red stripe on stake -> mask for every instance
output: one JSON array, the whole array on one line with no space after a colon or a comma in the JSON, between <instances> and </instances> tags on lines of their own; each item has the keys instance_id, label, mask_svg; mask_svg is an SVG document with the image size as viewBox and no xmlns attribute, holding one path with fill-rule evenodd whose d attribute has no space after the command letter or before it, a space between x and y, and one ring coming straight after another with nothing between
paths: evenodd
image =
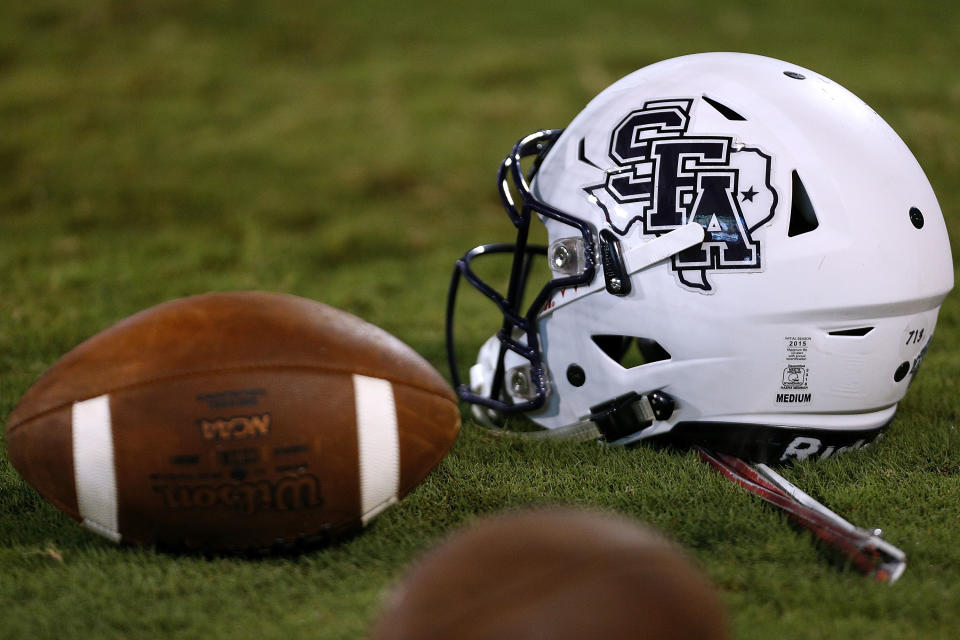
<instances>
[{"instance_id":1,"label":"red stripe on stake","mask_svg":"<svg viewBox=\"0 0 960 640\"><path fill-rule=\"evenodd\" d=\"M714 453L698 447L698 452L702 461L708 463L728 479L753 494L785 511L791 519L809 529L817 538L841 552L850 559L852 566L865 575L872 575L876 581L892 583L905 571L906 559L903 552L880 538L879 534L854 526L801 491L784 478L764 466L765 475L739 458L723 454ZM795 496L803 496L803 502Z\"/></svg>"}]
</instances>

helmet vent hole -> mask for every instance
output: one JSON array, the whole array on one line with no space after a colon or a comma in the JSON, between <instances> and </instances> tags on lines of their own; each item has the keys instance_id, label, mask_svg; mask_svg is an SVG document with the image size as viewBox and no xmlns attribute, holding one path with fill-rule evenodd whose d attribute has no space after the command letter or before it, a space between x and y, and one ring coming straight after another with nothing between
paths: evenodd
<instances>
[{"instance_id":1,"label":"helmet vent hole","mask_svg":"<svg viewBox=\"0 0 960 640\"><path fill-rule=\"evenodd\" d=\"M827 332L832 336L851 337L861 337L866 335L872 331L874 327L861 327L855 328Z\"/></svg>"},{"instance_id":2,"label":"helmet vent hole","mask_svg":"<svg viewBox=\"0 0 960 640\"><path fill-rule=\"evenodd\" d=\"M715 109L727 119L733 121L745 121L746 119L741 115L729 107L717 101L712 99L705 95L703 95L703 100Z\"/></svg>"},{"instance_id":3,"label":"helmet vent hole","mask_svg":"<svg viewBox=\"0 0 960 640\"><path fill-rule=\"evenodd\" d=\"M585 148L585 139L586 138L582 137L579 142L578 153L578 159L582 162L597 169L601 168L596 164L586 157Z\"/></svg>"},{"instance_id":4,"label":"helmet vent hole","mask_svg":"<svg viewBox=\"0 0 960 640\"><path fill-rule=\"evenodd\" d=\"M671 359L671 355L657 342L651 339L638 337L617 335L593 335L592 340L605 354L625 369L630 369L652 363Z\"/></svg>"},{"instance_id":5,"label":"helmet vent hole","mask_svg":"<svg viewBox=\"0 0 960 640\"><path fill-rule=\"evenodd\" d=\"M802 180L795 169L792 173L792 204L788 232L788 237L793 237L811 232L819 226L818 219Z\"/></svg>"},{"instance_id":6,"label":"helmet vent hole","mask_svg":"<svg viewBox=\"0 0 960 640\"><path fill-rule=\"evenodd\" d=\"M805 76L799 72L791 71L783 71L784 75L790 78L798 80L804 80Z\"/></svg>"}]
</instances>

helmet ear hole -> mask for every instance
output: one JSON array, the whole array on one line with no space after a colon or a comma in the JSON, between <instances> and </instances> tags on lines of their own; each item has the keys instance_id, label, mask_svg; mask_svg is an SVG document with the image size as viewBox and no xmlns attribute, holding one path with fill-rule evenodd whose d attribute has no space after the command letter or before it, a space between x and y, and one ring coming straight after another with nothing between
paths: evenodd
<instances>
[{"instance_id":1,"label":"helmet ear hole","mask_svg":"<svg viewBox=\"0 0 960 640\"><path fill-rule=\"evenodd\" d=\"M630 369L652 363L671 359L671 355L656 341L648 338L618 335L593 335L592 340L605 354L625 369Z\"/></svg>"}]
</instances>

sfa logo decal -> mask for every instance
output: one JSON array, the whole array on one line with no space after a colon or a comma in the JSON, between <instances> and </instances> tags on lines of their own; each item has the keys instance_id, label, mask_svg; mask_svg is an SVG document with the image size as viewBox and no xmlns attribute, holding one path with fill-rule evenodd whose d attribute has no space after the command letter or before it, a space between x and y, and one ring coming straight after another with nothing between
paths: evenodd
<instances>
[{"instance_id":1,"label":"sfa logo decal","mask_svg":"<svg viewBox=\"0 0 960 640\"><path fill-rule=\"evenodd\" d=\"M773 218L778 197L770 182L771 158L763 152L722 136L687 135L694 99L652 100L626 116L612 132L608 155L616 165L607 171L603 183L584 187L590 201L602 209L611 229L624 236L635 223L639 223L644 235L662 235L693 221L702 225L706 232L704 242L673 256L672 266L681 284L695 290L710 292L712 287L707 271L732 269L756 271L762 268L762 247L756 231ZM581 152L581 160L592 164Z\"/></svg>"}]
</instances>

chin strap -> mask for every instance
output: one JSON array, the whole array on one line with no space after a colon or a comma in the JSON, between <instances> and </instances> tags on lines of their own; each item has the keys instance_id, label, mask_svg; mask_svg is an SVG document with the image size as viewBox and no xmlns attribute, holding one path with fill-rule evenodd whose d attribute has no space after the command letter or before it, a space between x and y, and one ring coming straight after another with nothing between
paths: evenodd
<instances>
[{"instance_id":1,"label":"chin strap","mask_svg":"<svg viewBox=\"0 0 960 640\"><path fill-rule=\"evenodd\" d=\"M615 444L625 444L639 438L640 434L658 420L667 420L673 413L675 406L675 400L663 391L656 390L644 395L632 392L591 408L591 413L588 419L607 442Z\"/></svg>"},{"instance_id":2,"label":"chin strap","mask_svg":"<svg viewBox=\"0 0 960 640\"><path fill-rule=\"evenodd\" d=\"M536 439L556 438L580 441L601 439L612 445L624 445L638 439L643 431L652 426L656 420L667 420L672 414L676 404L673 398L663 391L656 390L643 395L633 392L623 395L591 408L591 414L579 421L562 427L530 432L518 432L524 437Z\"/></svg>"},{"instance_id":3,"label":"chin strap","mask_svg":"<svg viewBox=\"0 0 960 640\"><path fill-rule=\"evenodd\" d=\"M814 499L767 466L762 464L752 467L741 459L729 455L714 453L697 447L701 460L709 464L730 480L753 494L785 511L793 520L806 527L818 538L846 555L856 569L865 575L870 575L880 582L893 583L901 576L907 566L904 552L881 538L881 530L868 531L852 524Z\"/></svg>"}]
</instances>

